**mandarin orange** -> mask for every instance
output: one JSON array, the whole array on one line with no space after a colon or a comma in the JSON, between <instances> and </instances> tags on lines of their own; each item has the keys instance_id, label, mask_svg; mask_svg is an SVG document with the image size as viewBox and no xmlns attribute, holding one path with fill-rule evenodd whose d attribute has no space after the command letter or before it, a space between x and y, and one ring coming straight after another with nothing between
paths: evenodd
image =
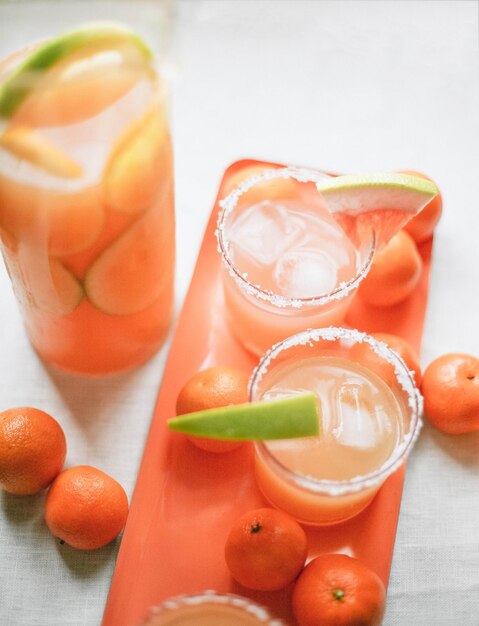
<instances>
[{"instance_id":1,"label":"mandarin orange","mask_svg":"<svg viewBox=\"0 0 479 626\"><path fill-rule=\"evenodd\" d=\"M250 511L240 517L232 526L225 545L225 561L234 579L245 587L258 590L276 590L284 588L292 582L303 568L307 554L307 539L304 531L297 521L282 511L266 507Z\"/></svg>"},{"instance_id":2,"label":"mandarin orange","mask_svg":"<svg viewBox=\"0 0 479 626\"><path fill-rule=\"evenodd\" d=\"M126 493L120 484L109 475L91 466L75 466L64 471L57 477L51 486L45 504L45 520L52 534L72 547L83 550L97 549L113 541L125 526L128 513L128 501Z\"/></svg>"},{"instance_id":3,"label":"mandarin orange","mask_svg":"<svg viewBox=\"0 0 479 626\"><path fill-rule=\"evenodd\" d=\"M363 301L373 306L380 307L392 306L406 299L414 290L420 278L422 270L422 260L414 241L405 231L401 229L375 256L369 272L360 284L358 293Z\"/></svg>"},{"instance_id":4,"label":"mandarin orange","mask_svg":"<svg viewBox=\"0 0 479 626\"><path fill-rule=\"evenodd\" d=\"M296 180L279 177L272 179L266 179L256 184L242 196L241 203L254 204L266 200L290 199L295 197L298 193ZM265 164L258 164L244 167L237 170L227 178L224 188L224 196L227 195L240 184L249 178L256 175L261 175L266 169L275 169L278 167Z\"/></svg>"},{"instance_id":5,"label":"mandarin orange","mask_svg":"<svg viewBox=\"0 0 479 626\"><path fill-rule=\"evenodd\" d=\"M183 415L188 413L236 404L246 403L248 399L248 376L242 371L228 367L216 366L198 372L186 382L180 391L176 404L176 415ZM204 450L211 452L224 452L232 450L243 444L241 441L223 441L193 436L187 436L195 445Z\"/></svg>"},{"instance_id":6,"label":"mandarin orange","mask_svg":"<svg viewBox=\"0 0 479 626\"><path fill-rule=\"evenodd\" d=\"M11 408L0 413L0 486L9 493L21 495L28 495L36 493L47 487L60 472L64 464L66 453L66 441L64 433L57 421L50 415L38 409L30 407Z\"/></svg>"},{"instance_id":7,"label":"mandarin orange","mask_svg":"<svg viewBox=\"0 0 479 626\"><path fill-rule=\"evenodd\" d=\"M355 344L351 351L351 358L377 375L381 378L391 387L395 385L396 378L394 366L388 363L366 342ZM415 352L406 340L396 335L388 333L371 333L371 336L378 341L383 342L401 358L408 369L413 372L414 382L418 388L421 382L421 371L418 358Z\"/></svg>"},{"instance_id":8,"label":"mandarin orange","mask_svg":"<svg viewBox=\"0 0 479 626\"><path fill-rule=\"evenodd\" d=\"M386 343L404 362L410 371L414 372L414 380L417 387L420 387L422 378L420 362L418 356L410 344L403 338L397 335L389 333L372 333L372 336L379 341Z\"/></svg>"},{"instance_id":9,"label":"mandarin orange","mask_svg":"<svg viewBox=\"0 0 479 626\"><path fill-rule=\"evenodd\" d=\"M421 390L424 397L424 412L429 421L439 429L448 434L461 434L479 431L479 359L472 355L461 353L448 353L431 362L424 372Z\"/></svg>"},{"instance_id":10,"label":"mandarin orange","mask_svg":"<svg viewBox=\"0 0 479 626\"><path fill-rule=\"evenodd\" d=\"M442 213L443 202L441 193L439 192L420 212L406 224L404 228L418 244L431 238ZM429 177L422 173L414 170L401 170L402 173L412 175L431 180Z\"/></svg>"},{"instance_id":11,"label":"mandarin orange","mask_svg":"<svg viewBox=\"0 0 479 626\"><path fill-rule=\"evenodd\" d=\"M292 598L293 612L299 626L380 626L385 608L385 587L378 575L357 559L341 554L324 554L312 560L305 568L299 577L295 585Z\"/></svg>"}]
</instances>

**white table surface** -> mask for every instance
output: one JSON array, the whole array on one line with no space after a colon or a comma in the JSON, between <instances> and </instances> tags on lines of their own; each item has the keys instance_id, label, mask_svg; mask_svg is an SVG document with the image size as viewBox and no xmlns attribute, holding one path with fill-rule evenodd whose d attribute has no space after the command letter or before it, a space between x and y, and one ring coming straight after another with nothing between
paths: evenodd
<instances>
[{"instance_id":1,"label":"white table surface","mask_svg":"<svg viewBox=\"0 0 479 626\"><path fill-rule=\"evenodd\" d=\"M444 195L444 215L437 229L428 308L421 361L424 366L437 356L453 350L479 354L478 309L478 234L479 104L478 3L470 1L344 1L192 0L179 2L172 46L172 114L176 161L177 203L177 275L176 312L181 308L220 178L225 167L239 158L254 157L349 172L409 168L421 170L435 178ZM409 462L392 567L385 626L479 626L479 435L448 437L426 425ZM29 404L52 413L64 427L68 442L67 465L92 464L115 476L131 496L169 345L152 360L132 373L99 379L78 378L52 369L39 361L26 340L4 266L0 268L0 409ZM92 626L100 623L119 542L93 553L79 553L55 542L47 530L42 515L43 496L17 497L0 495L0 624L7 626ZM0 3L0 50L2 54L28 40L37 21L53 24L56 10L25 13L25 3Z\"/></svg>"}]
</instances>

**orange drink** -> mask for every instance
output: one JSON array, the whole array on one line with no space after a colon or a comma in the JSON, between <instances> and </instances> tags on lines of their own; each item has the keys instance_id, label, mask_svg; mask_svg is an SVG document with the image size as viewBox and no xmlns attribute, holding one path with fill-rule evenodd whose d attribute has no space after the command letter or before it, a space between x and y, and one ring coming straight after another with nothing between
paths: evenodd
<instances>
[{"instance_id":1,"label":"orange drink","mask_svg":"<svg viewBox=\"0 0 479 626\"><path fill-rule=\"evenodd\" d=\"M223 281L226 312L232 330L244 346L259 356L270 346L290 335L309 327L322 327L341 322L362 278L367 274L374 254L375 234L371 228L354 244L328 210L324 201L316 189L315 182L328 177L318 172L292 168L270 169L253 176L235 188L223 202L219 217L217 235L223 262Z\"/></svg>"},{"instance_id":2,"label":"orange drink","mask_svg":"<svg viewBox=\"0 0 479 626\"><path fill-rule=\"evenodd\" d=\"M282 626L283 622L278 619L273 619L267 610L247 599L233 594L221 594L211 591L193 595L185 595L169 599L162 605L152 610L150 617L141 626L211 626L215 625L240 626Z\"/></svg>"},{"instance_id":3,"label":"orange drink","mask_svg":"<svg viewBox=\"0 0 479 626\"><path fill-rule=\"evenodd\" d=\"M303 523L317 525L338 523L356 515L369 504L386 478L403 463L419 432L422 401L411 374L401 359L384 344L359 331L340 328L329 328L302 332L276 345L262 358L250 381L250 400L271 399L310 390L316 393L321 424L320 436L256 443L255 467L258 484L267 499L275 506L291 514Z\"/></svg>"},{"instance_id":4,"label":"orange drink","mask_svg":"<svg viewBox=\"0 0 479 626\"><path fill-rule=\"evenodd\" d=\"M0 67L0 231L3 256L31 343L43 360L69 370L87 374L104 374L130 368L152 356L164 341L170 322L173 294L175 245L173 159L166 104L166 88L156 71L149 47L133 32L116 24L91 24L37 44L9 57Z\"/></svg>"}]
</instances>

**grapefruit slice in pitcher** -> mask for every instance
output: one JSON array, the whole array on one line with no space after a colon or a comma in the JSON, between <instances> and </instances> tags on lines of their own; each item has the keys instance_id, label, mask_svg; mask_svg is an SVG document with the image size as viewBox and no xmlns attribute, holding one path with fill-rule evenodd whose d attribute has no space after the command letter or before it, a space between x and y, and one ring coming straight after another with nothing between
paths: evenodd
<instances>
[{"instance_id":1,"label":"grapefruit slice in pitcher","mask_svg":"<svg viewBox=\"0 0 479 626\"><path fill-rule=\"evenodd\" d=\"M357 245L361 239L361 234L371 229L375 232L377 250L381 249L401 228L438 194L438 190L433 182L416 176L397 173L378 173L380 174L346 175L329 178L317 183L317 188L331 213L351 240Z\"/></svg>"},{"instance_id":2,"label":"grapefruit slice in pitcher","mask_svg":"<svg viewBox=\"0 0 479 626\"><path fill-rule=\"evenodd\" d=\"M127 28L115 23L94 22L80 27L40 43L31 51L9 72L0 84L0 117L13 119L18 123L30 126L55 126L75 123L97 114L125 94L143 76L152 71L152 52L139 36Z\"/></svg>"}]
</instances>

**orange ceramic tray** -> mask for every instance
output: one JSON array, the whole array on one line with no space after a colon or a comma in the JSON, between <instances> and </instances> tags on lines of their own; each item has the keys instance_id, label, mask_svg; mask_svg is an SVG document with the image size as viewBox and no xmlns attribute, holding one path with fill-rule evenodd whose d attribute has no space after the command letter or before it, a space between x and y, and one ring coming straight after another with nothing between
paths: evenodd
<instances>
[{"instance_id":1,"label":"orange ceramic tray","mask_svg":"<svg viewBox=\"0 0 479 626\"><path fill-rule=\"evenodd\" d=\"M233 582L224 563L223 547L230 526L240 513L266 504L255 484L252 468L252 448L250 444L227 454L209 454L198 449L181 436L167 431L166 419L174 415L176 397L183 383L198 370L217 364L233 366L251 372L257 360L247 354L231 335L225 325L219 272L220 262L214 235L218 205L217 200L207 227L196 267L178 324L166 366L120 550L104 615L103 626L135 626L144 618L150 607L173 595L208 589L234 592L251 597L270 607L273 613L293 624L289 603L291 589L271 593L247 591ZM404 476L404 467L388 479L369 508L354 519L337 526L309 532L311 555L323 552L343 552L358 557L378 573L387 584L392 556ZM413 296L399 306L382 311L366 308L358 301L354 302L348 320L349 325L368 331L394 332L406 338L419 351L426 306L431 250L430 242L420 248L425 263L421 282ZM254 161L239 161L227 169L218 194L220 200L226 180L242 167L259 163Z\"/></svg>"}]
</instances>

